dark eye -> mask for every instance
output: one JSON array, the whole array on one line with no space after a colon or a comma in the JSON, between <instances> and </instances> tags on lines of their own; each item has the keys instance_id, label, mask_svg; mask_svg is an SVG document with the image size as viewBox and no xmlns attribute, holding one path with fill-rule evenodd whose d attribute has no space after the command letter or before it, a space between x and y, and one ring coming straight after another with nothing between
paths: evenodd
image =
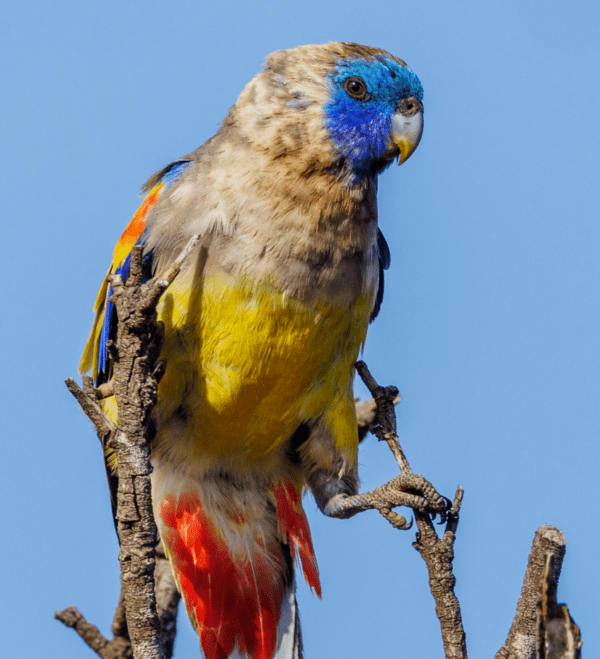
<instances>
[{"instance_id":1,"label":"dark eye","mask_svg":"<svg viewBox=\"0 0 600 659\"><path fill-rule=\"evenodd\" d=\"M364 100L368 97L367 88L365 82L359 77L351 77L344 81L343 85L345 90L348 94L351 97L358 100Z\"/></svg>"}]
</instances>

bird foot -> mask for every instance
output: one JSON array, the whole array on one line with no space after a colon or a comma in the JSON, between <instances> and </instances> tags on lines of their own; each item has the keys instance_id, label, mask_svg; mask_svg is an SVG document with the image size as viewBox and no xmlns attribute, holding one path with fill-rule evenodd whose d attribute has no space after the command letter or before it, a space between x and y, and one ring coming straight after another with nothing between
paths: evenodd
<instances>
[{"instance_id":1,"label":"bird foot","mask_svg":"<svg viewBox=\"0 0 600 659\"><path fill-rule=\"evenodd\" d=\"M439 494L431 484L423 476L416 474L402 474L383 485L363 494L351 495L339 494L332 497L325 507L324 512L329 516L339 518L349 518L360 512L370 509L376 509L396 528L403 530L411 529L412 521L408 524L404 517L390 510L398 506L406 506L416 511L431 514L434 518L438 513L443 524L446 520L447 512L451 505L448 499Z\"/></svg>"}]
</instances>

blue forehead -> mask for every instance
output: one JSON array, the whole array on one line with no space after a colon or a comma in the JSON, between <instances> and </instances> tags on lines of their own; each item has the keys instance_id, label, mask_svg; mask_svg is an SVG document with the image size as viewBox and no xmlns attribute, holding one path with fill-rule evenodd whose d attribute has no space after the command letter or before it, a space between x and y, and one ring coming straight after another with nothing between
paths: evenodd
<instances>
[{"instance_id":1,"label":"blue forehead","mask_svg":"<svg viewBox=\"0 0 600 659\"><path fill-rule=\"evenodd\" d=\"M395 104L399 98L414 96L420 100L423 100L423 88L418 78L408 67L404 67L397 61L383 55L378 55L365 59L345 59L338 61L330 77L335 86L339 88L347 78L357 76L362 78L367 86L369 92L379 102L387 102Z\"/></svg>"}]
</instances>

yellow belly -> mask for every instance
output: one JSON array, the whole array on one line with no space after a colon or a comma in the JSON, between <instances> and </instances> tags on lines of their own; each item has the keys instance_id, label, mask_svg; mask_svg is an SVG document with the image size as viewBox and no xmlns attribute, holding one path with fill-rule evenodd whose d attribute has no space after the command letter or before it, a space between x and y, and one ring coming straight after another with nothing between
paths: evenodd
<instances>
[{"instance_id":1,"label":"yellow belly","mask_svg":"<svg viewBox=\"0 0 600 659\"><path fill-rule=\"evenodd\" d=\"M223 274L204 275L201 286L193 286L184 278L173 283L159 307L159 317L165 324L165 342L162 355L167 359L167 370L159 388L159 401L156 411L158 426L157 447L186 460L229 457L252 463L265 458L285 442L303 421L320 419L341 449L353 454L357 444L352 388L353 366L365 337L371 300L359 297L353 305L320 302L311 306L289 298L269 284L239 280L234 284Z\"/></svg>"}]
</instances>

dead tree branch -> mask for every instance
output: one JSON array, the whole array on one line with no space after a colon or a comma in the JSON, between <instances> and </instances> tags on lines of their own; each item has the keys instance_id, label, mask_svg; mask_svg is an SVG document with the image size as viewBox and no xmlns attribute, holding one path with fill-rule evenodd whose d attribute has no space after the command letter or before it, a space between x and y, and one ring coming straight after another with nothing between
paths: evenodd
<instances>
[{"instance_id":1,"label":"dead tree branch","mask_svg":"<svg viewBox=\"0 0 600 659\"><path fill-rule=\"evenodd\" d=\"M155 574L157 606L161 628L163 648L165 655L165 659L171 659L173 655L175 641L177 630L177 619L178 607L181 597L175 582L169 560L163 552L162 544L158 543L157 550Z\"/></svg>"},{"instance_id":2,"label":"dead tree branch","mask_svg":"<svg viewBox=\"0 0 600 659\"><path fill-rule=\"evenodd\" d=\"M130 643L128 639L119 636L115 636L112 641L108 641L95 626L88 622L86 620L76 607L68 607L67 609L55 613L55 618L67 626L74 629L82 639L97 655L103 659L128 659L132 656Z\"/></svg>"},{"instance_id":3,"label":"dead tree branch","mask_svg":"<svg viewBox=\"0 0 600 659\"><path fill-rule=\"evenodd\" d=\"M416 541L413 545L425 561L428 572L430 589L435 601L437 617L440 623L446 659L467 659L466 638L461 618L460 604L454 592L454 588L456 581L452 567L454 556L454 544L463 494L463 490L459 485L453 504L442 522L446 521L446 530L440 539L433 526L432 516L414 509L418 530ZM360 361L356 365L357 371L372 395L377 409L376 421L371 425L371 429L381 441L386 441L395 458L403 474L413 474L412 470L401 447L396 430L396 416L394 403L398 396L398 389L394 387L382 387L378 385L364 362ZM404 517L388 509L379 510L393 526L404 530L410 528Z\"/></svg>"},{"instance_id":4,"label":"dead tree branch","mask_svg":"<svg viewBox=\"0 0 600 659\"><path fill-rule=\"evenodd\" d=\"M535 536L516 613L506 642L496 655L495 659L566 659L579 659L582 642L579 629L570 616L567 605L556 603L556 590L566 546L562 533L556 528L546 525L538 529ZM435 601L437 617L440 623L446 659L467 659L466 638L462 622L459 602L454 592L456 580L453 573L454 545L464 490L458 486L453 503L447 514L445 533L440 539L433 526L433 516L414 507L418 530L414 546L425 561L428 572L430 589ZM380 387L372 376L364 362L358 362L355 367L374 398L365 404L362 421L382 441L386 441L393 453L403 474L413 473L398 440L394 404L398 399L397 387ZM388 509L379 509L391 524L400 529L410 528L404 517Z\"/></svg>"},{"instance_id":5,"label":"dead tree branch","mask_svg":"<svg viewBox=\"0 0 600 659\"><path fill-rule=\"evenodd\" d=\"M557 657L561 659L580 659L582 642L579 628L571 617L567 605L557 603L557 578L554 555L549 553L546 557L546 564L543 577L542 587L537 609L536 648L538 659L553 659Z\"/></svg>"},{"instance_id":6,"label":"dead tree branch","mask_svg":"<svg viewBox=\"0 0 600 659\"><path fill-rule=\"evenodd\" d=\"M97 653L116 650L117 640L130 636L134 659L165 659L155 591L155 550L158 540L158 533L153 515L150 476L152 469L150 462L149 429L150 413L157 400L158 381L164 370L164 364L159 361L163 330L157 319L156 307L161 296L177 275L183 262L199 241L195 236L163 275L142 284L142 247L137 246L132 249L129 276L125 284L119 275L109 275L117 318L117 340L111 347L113 362L113 375L110 385L116 399L118 411L118 427L107 418L98 402L108 391L95 392L89 378L84 379L84 388L80 389L71 378L66 384L96 427L103 444L114 449L118 466L118 480L116 524L121 549L119 555L126 626L119 605L113 624L115 639L108 641L73 608L57 614L57 618L74 628ZM178 601L169 585L163 594L166 599L164 613L169 627L167 642L172 647L175 625L171 609L176 610ZM125 647L121 644L121 656L127 656Z\"/></svg>"},{"instance_id":7,"label":"dead tree branch","mask_svg":"<svg viewBox=\"0 0 600 659\"><path fill-rule=\"evenodd\" d=\"M127 627L122 587L120 596L111 627L113 638L109 642L95 626L88 622L76 607L69 607L65 610L56 612L54 617L69 627L73 628L87 645L103 659L132 659L133 653ZM176 627L178 608L181 597L175 583L169 561L159 544L156 549L155 586L157 609L160 622L165 659L172 659L177 627Z\"/></svg>"},{"instance_id":8,"label":"dead tree branch","mask_svg":"<svg viewBox=\"0 0 600 659\"><path fill-rule=\"evenodd\" d=\"M462 622L460 604L454 590L456 579L453 573L454 545L462 500L464 492L462 487L458 486L452 506L447 515L446 529L440 539L437 534L430 516L416 510L414 511L418 529L416 540L413 546L425 561L428 572L430 590L435 600L436 614L440 623L446 659L467 659L466 637Z\"/></svg>"},{"instance_id":9,"label":"dead tree branch","mask_svg":"<svg viewBox=\"0 0 600 659\"><path fill-rule=\"evenodd\" d=\"M566 544L563 534L557 529L547 524L537 529L529 556L525 577L517 606L517 610L505 643L495 656L495 659L535 659L536 653L537 609L546 567L547 556L552 554L554 558L551 571L547 577L556 589L566 548Z\"/></svg>"},{"instance_id":10,"label":"dead tree branch","mask_svg":"<svg viewBox=\"0 0 600 659\"><path fill-rule=\"evenodd\" d=\"M399 392L396 386L384 387L379 386L371 374L365 362L359 360L356 364L357 371L373 397L377 411L376 424L371 427L372 432L377 436L380 441L386 441L398 464L402 474L413 474L412 470L405 456L400 444L396 430L396 422L395 405L399 396Z\"/></svg>"}]
</instances>

